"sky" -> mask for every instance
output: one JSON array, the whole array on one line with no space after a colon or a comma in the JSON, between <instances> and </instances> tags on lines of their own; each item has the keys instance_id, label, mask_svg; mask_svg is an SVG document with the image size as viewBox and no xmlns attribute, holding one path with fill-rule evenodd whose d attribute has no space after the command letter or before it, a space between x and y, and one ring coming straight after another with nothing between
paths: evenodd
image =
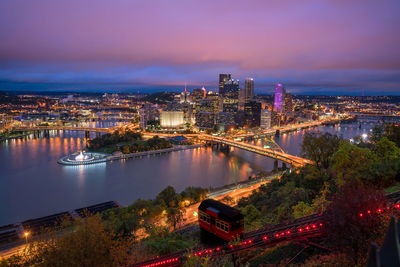
<instances>
[{"instance_id":1,"label":"sky","mask_svg":"<svg viewBox=\"0 0 400 267\"><path fill-rule=\"evenodd\" d=\"M95 91L144 91L182 90L185 83L191 88L205 87L211 90L217 89L218 73L229 73L243 85L246 77L254 77L256 93L273 93L275 83L282 82L289 92L296 94L400 95L400 0L394 0L225 0L10 0L1 0L0 5L0 90Z\"/></svg>"}]
</instances>

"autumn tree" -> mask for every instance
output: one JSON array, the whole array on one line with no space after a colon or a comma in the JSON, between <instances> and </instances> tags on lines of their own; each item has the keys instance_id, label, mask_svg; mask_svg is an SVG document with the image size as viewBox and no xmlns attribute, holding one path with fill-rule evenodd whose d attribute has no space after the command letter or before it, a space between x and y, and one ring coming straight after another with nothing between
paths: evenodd
<instances>
[{"instance_id":1,"label":"autumn tree","mask_svg":"<svg viewBox=\"0 0 400 267\"><path fill-rule=\"evenodd\" d=\"M372 188L367 188L355 183L349 183L342 186L332 200L325 213L327 221L326 228L328 234L328 241L332 247L339 252L344 253L357 264L361 264L367 254L370 243L377 240L382 237L385 231L389 216L385 213L386 203L383 193Z\"/></svg>"}]
</instances>

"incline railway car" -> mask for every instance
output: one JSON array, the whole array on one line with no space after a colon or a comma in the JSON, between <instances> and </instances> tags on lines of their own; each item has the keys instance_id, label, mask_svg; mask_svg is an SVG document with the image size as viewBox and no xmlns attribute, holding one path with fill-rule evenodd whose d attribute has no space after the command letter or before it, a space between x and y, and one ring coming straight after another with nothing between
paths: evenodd
<instances>
[{"instance_id":1,"label":"incline railway car","mask_svg":"<svg viewBox=\"0 0 400 267\"><path fill-rule=\"evenodd\" d=\"M239 236L243 233L244 229L244 223L243 216L238 210L213 199L206 199L199 204L198 212L199 224L200 228L217 236L227 241L230 241Z\"/></svg>"}]
</instances>

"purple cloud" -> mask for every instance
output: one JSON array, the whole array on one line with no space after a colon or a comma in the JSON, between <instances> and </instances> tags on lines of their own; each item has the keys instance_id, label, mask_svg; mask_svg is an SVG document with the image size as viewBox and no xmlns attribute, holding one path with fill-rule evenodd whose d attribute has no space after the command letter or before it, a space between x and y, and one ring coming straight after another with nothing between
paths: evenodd
<instances>
[{"instance_id":1,"label":"purple cloud","mask_svg":"<svg viewBox=\"0 0 400 267\"><path fill-rule=\"evenodd\" d=\"M216 85L218 72L231 72L235 77L242 78L249 76L256 77L256 87L267 90L274 80L306 86L316 84L320 86L336 84L344 88L349 87L353 90L400 91L400 79L386 79L393 76L398 77L400 72L400 36L398 30L400 23L400 2L396 0L373 1L369 0L339 1L264 1L260 0L240 1L192 1L164 0L132 1L119 0L59 1L45 0L29 1L0 1L0 80L11 82L39 82L131 83L134 87L144 85L178 85L183 83ZM372 76L375 81L367 81Z\"/></svg>"}]
</instances>

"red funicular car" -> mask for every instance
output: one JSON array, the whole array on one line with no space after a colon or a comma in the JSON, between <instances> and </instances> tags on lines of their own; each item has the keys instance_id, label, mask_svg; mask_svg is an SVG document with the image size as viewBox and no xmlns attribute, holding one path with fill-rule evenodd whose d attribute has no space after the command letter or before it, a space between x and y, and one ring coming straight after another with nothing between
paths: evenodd
<instances>
[{"instance_id":1,"label":"red funicular car","mask_svg":"<svg viewBox=\"0 0 400 267\"><path fill-rule=\"evenodd\" d=\"M244 230L244 225L243 216L240 211L213 199L207 199L202 201L198 208L199 224L200 228L217 236L227 241L231 241L236 237L240 237Z\"/></svg>"}]
</instances>

